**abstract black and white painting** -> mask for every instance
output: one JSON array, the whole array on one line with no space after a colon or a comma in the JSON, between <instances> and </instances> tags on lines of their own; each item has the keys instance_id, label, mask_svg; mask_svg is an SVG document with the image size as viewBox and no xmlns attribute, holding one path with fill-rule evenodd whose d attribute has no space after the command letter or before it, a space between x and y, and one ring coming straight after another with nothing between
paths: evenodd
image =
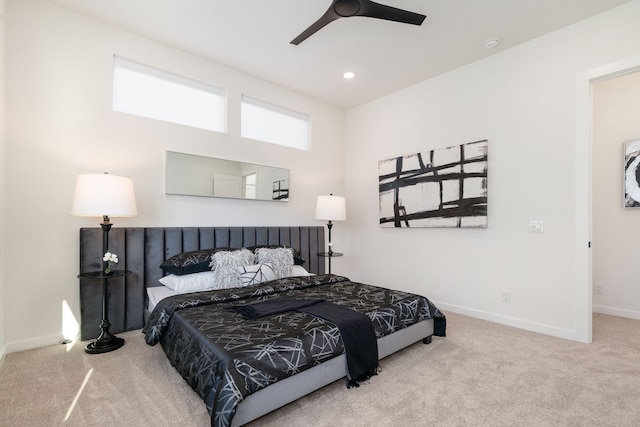
<instances>
[{"instance_id":1,"label":"abstract black and white painting","mask_svg":"<svg viewBox=\"0 0 640 427\"><path fill-rule=\"evenodd\" d=\"M289 180L279 180L273 182L273 191L272 200L289 200Z\"/></svg>"},{"instance_id":2,"label":"abstract black and white painting","mask_svg":"<svg viewBox=\"0 0 640 427\"><path fill-rule=\"evenodd\" d=\"M379 191L380 223L381 227L474 227L478 228L487 227L487 188L488 140L482 140L379 161Z\"/></svg>"},{"instance_id":3,"label":"abstract black and white painting","mask_svg":"<svg viewBox=\"0 0 640 427\"><path fill-rule=\"evenodd\" d=\"M624 162L625 169L624 174L624 207L640 207L640 140L638 140L625 142L625 150Z\"/></svg>"}]
</instances>

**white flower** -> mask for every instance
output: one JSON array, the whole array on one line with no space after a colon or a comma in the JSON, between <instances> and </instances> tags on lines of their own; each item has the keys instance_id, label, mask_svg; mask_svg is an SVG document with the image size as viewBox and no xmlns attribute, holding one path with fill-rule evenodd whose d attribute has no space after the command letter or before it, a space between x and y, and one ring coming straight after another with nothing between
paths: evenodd
<instances>
[{"instance_id":1,"label":"white flower","mask_svg":"<svg viewBox=\"0 0 640 427\"><path fill-rule=\"evenodd\" d=\"M103 257L103 261L110 262L118 263L118 259L117 255L110 252L106 252Z\"/></svg>"},{"instance_id":2,"label":"white flower","mask_svg":"<svg viewBox=\"0 0 640 427\"><path fill-rule=\"evenodd\" d=\"M117 255L108 251L104 254L103 259L103 261L108 263L104 271L107 274L111 274L112 270L111 262L112 263L118 263L118 259Z\"/></svg>"}]
</instances>

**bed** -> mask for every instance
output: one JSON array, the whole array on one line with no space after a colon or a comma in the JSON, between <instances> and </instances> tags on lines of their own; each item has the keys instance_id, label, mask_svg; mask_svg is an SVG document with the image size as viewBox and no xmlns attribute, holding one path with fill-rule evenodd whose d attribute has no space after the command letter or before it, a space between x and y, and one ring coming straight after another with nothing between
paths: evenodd
<instances>
[{"instance_id":1,"label":"bed","mask_svg":"<svg viewBox=\"0 0 640 427\"><path fill-rule=\"evenodd\" d=\"M351 376L341 332L336 323L299 310L287 310L255 319L247 319L238 309L255 304L291 299L319 301L339 310L358 311L370 317L379 359L419 341L430 343L432 335L444 336L446 323L444 316L426 297L351 281L347 277L324 273L324 259L317 256L324 248L324 227L189 227L185 228L147 228L113 229L110 236L110 249L125 261L117 267L132 271L131 275L113 280L110 286L109 314L113 332L144 328L145 338L150 345L161 344L171 363L204 401L211 414L212 426L240 426L345 376L357 385ZM260 283L252 283L248 286L183 293L157 300L153 311L147 310L150 294L146 288L161 288L160 280L168 274L159 267L174 255L212 248L234 249L278 246L297 249L297 272L308 272L278 279L266 275ZM83 339L97 337L100 314L100 303L90 283L81 281L81 303ZM100 260L100 229L81 229L81 271L95 269Z\"/></svg>"}]
</instances>

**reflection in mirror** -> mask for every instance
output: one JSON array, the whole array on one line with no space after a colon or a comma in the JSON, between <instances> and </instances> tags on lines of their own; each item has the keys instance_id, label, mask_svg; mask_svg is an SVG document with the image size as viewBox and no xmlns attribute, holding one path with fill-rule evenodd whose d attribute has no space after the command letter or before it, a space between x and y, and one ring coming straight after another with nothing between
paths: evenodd
<instances>
[{"instance_id":1,"label":"reflection in mirror","mask_svg":"<svg viewBox=\"0 0 640 427\"><path fill-rule=\"evenodd\" d=\"M182 153L166 151L165 192L169 194L265 200L289 201L289 170L285 169Z\"/></svg>"}]
</instances>

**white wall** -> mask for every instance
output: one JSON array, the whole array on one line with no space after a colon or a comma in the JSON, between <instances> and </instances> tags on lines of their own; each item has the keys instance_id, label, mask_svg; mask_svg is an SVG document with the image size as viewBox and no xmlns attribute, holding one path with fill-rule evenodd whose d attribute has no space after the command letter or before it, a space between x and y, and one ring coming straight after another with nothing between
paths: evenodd
<instances>
[{"instance_id":1,"label":"white wall","mask_svg":"<svg viewBox=\"0 0 640 427\"><path fill-rule=\"evenodd\" d=\"M594 311L615 315L640 319L640 289L636 267L640 253L638 249L638 236L640 236L640 208L623 208L624 141L640 140L640 71L594 83L593 90L593 272L594 295L593 299Z\"/></svg>"},{"instance_id":2,"label":"white wall","mask_svg":"<svg viewBox=\"0 0 640 427\"><path fill-rule=\"evenodd\" d=\"M350 207L348 222L348 242L344 260L351 278L424 293L446 310L458 312L553 335L583 341L590 341L590 293L587 262L588 184L578 179L588 167L588 118L584 120L584 88L589 86L585 75L598 68L636 56L640 38L640 1L636 0L605 13L349 111L347 115L347 195ZM487 138L489 142L489 226L485 229L382 229L378 225L377 161L391 157ZM544 220L543 234L528 233L529 219ZM500 302L503 290L511 293L511 304Z\"/></svg>"},{"instance_id":3,"label":"white wall","mask_svg":"<svg viewBox=\"0 0 640 427\"><path fill-rule=\"evenodd\" d=\"M5 327L5 312L4 307L6 299L5 294L5 279L4 258L5 238L4 240L5 220L5 172L6 168L5 157L6 130L5 129L5 59L4 50L5 42L5 4L4 0L0 0L0 172L0 273L0 364L3 359L6 350Z\"/></svg>"},{"instance_id":4,"label":"white wall","mask_svg":"<svg viewBox=\"0 0 640 427\"><path fill-rule=\"evenodd\" d=\"M114 219L115 226L310 225L323 225L313 220L316 195L344 192L344 111L191 55L73 13L43 0L7 0L7 113L6 216L5 261L7 266L3 308L6 318L5 340L11 351L53 343L61 338L62 306L67 301L75 317L79 319L78 260L78 228L97 226L100 220L69 216L75 179L78 173L103 171L132 177L136 188L139 216L133 219ZM225 135L113 112L111 108L111 83L113 54L228 89L229 134ZM164 195L164 159L166 149L287 168L291 170L291 199L286 203ZM312 150L307 152L239 138L239 106L241 93L310 115L313 121ZM331 173L326 172L326 164L332 164Z\"/></svg>"}]
</instances>

